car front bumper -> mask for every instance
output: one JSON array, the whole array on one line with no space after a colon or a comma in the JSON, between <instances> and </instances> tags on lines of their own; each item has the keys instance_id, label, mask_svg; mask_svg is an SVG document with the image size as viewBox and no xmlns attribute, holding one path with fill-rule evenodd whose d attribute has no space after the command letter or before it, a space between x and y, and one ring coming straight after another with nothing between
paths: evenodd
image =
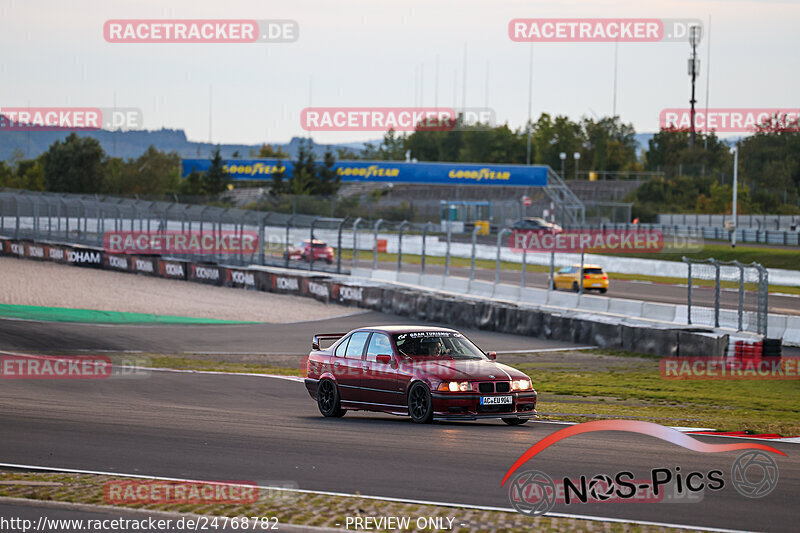
<instances>
[{"instance_id":1,"label":"car front bumper","mask_svg":"<svg viewBox=\"0 0 800 533\"><path fill-rule=\"evenodd\" d=\"M509 418L532 418L537 416L536 403L538 394L534 391L527 392L510 392L506 394L495 394L494 396L511 396L513 401L509 404L481 406L480 401L481 396L492 396L475 393L458 393L432 392L432 396L434 408L434 420L467 420Z\"/></svg>"}]
</instances>

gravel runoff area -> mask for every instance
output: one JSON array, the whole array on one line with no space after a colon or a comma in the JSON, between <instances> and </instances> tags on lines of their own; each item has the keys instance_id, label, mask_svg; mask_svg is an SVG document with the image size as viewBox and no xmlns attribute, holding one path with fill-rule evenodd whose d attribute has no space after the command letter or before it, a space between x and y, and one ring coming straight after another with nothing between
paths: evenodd
<instances>
[{"instance_id":1,"label":"gravel runoff area","mask_svg":"<svg viewBox=\"0 0 800 533\"><path fill-rule=\"evenodd\" d=\"M491 533L568 532L628 533L678 533L686 530L652 525L643 525L575 518L540 516L529 517L516 512L483 510L417 503L396 502L353 496L292 492L252 488L241 501L211 502L185 497L181 501L166 502L165 494L176 494L179 487L186 494L201 494L211 483L153 481L102 475L21 472L0 471L0 497L79 503L99 506L96 510L113 515L115 509L131 509L187 513L197 521L197 515L210 517L203 522L210 532L228 522L214 517L237 517L239 524L247 523L249 527L234 525L233 530L256 531L252 518L244 522L244 517L258 517L258 524L273 524L277 519L278 529L301 531L337 531L358 530L419 532L448 531L455 533L485 532ZM144 491L145 495L158 495L153 501L136 502L137 492L132 490L142 486L153 489ZM123 503L108 501L114 490L133 498ZM402 526L396 522L388 524L387 516L404 522ZM357 520L364 524L368 516L371 521L359 528ZM380 524L373 521L382 518Z\"/></svg>"},{"instance_id":2,"label":"gravel runoff area","mask_svg":"<svg viewBox=\"0 0 800 533\"><path fill-rule=\"evenodd\" d=\"M241 321L276 323L316 320L357 313L362 310L333 304L326 304L311 299L250 290L227 288L120 272L92 269L6 257L0 259L0 303L8 304L145 313Z\"/></svg>"}]
</instances>

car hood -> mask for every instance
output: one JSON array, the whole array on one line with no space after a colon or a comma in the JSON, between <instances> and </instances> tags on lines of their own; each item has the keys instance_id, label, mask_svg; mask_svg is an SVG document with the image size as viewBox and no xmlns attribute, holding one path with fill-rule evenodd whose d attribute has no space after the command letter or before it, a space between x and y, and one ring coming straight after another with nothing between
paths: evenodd
<instances>
[{"instance_id":1,"label":"car hood","mask_svg":"<svg viewBox=\"0 0 800 533\"><path fill-rule=\"evenodd\" d=\"M419 376L438 381L446 381L450 380L461 381L481 381L525 379L529 377L522 372L506 365L494 361L484 360L461 360L439 359L431 359L405 361L401 363L401 369L413 372Z\"/></svg>"}]
</instances>

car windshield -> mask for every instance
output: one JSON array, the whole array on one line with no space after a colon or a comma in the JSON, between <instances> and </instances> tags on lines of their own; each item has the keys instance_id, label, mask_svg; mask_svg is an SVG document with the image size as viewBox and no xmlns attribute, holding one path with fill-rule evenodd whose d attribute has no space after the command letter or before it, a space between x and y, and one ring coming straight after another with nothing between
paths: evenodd
<instances>
[{"instance_id":1,"label":"car windshield","mask_svg":"<svg viewBox=\"0 0 800 533\"><path fill-rule=\"evenodd\" d=\"M469 359L474 360L487 359L483 352L469 340L459 333L443 331L425 331L396 334L393 337L401 356L417 359L430 358L439 358L459 360Z\"/></svg>"}]
</instances>

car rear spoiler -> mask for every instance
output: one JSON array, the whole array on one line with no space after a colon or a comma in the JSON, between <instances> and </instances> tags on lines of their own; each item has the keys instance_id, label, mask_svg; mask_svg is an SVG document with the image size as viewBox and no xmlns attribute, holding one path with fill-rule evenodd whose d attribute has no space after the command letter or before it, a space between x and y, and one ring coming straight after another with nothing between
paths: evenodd
<instances>
[{"instance_id":1,"label":"car rear spoiler","mask_svg":"<svg viewBox=\"0 0 800 533\"><path fill-rule=\"evenodd\" d=\"M321 339L334 340L338 340L348 333L320 333L318 334L314 334L312 342L312 350L319 350L320 348L319 343Z\"/></svg>"}]
</instances>

